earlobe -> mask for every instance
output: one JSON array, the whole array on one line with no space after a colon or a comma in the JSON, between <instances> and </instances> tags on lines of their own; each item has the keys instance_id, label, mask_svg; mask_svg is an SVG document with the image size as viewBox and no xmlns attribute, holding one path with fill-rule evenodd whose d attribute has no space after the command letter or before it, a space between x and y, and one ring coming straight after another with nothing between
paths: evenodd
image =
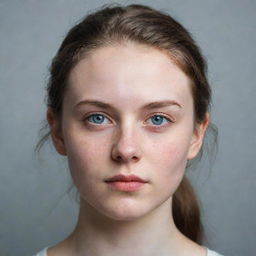
<instances>
[{"instance_id":1,"label":"earlobe","mask_svg":"<svg viewBox=\"0 0 256 256\"><path fill-rule=\"evenodd\" d=\"M50 132L52 140L52 141L57 152L62 155L66 155L64 140L60 123L58 119L56 117L52 109L49 108L47 111L47 120L50 127Z\"/></svg>"},{"instance_id":2,"label":"earlobe","mask_svg":"<svg viewBox=\"0 0 256 256\"><path fill-rule=\"evenodd\" d=\"M209 113L207 112L205 116L205 120L201 123L196 125L192 138L188 154L188 160L191 160L196 157L200 150L202 145L204 136L207 128L209 124Z\"/></svg>"}]
</instances>

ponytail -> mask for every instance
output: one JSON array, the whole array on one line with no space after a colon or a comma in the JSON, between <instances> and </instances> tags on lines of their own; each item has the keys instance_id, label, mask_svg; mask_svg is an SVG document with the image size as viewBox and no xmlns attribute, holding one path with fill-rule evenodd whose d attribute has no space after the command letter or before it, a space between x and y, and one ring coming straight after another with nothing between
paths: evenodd
<instances>
[{"instance_id":1,"label":"ponytail","mask_svg":"<svg viewBox=\"0 0 256 256\"><path fill-rule=\"evenodd\" d=\"M174 194L173 198L172 207L174 222L177 227L180 231L182 233L189 238L197 243L201 243L202 233L202 226L200 218L200 211L198 202L194 191L188 179L184 176L183 180L177 190Z\"/></svg>"}]
</instances>

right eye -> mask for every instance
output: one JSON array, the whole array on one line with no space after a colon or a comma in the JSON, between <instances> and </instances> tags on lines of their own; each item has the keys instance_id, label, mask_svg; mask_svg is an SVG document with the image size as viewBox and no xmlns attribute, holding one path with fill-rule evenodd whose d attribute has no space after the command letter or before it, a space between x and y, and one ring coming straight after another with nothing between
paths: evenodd
<instances>
[{"instance_id":1,"label":"right eye","mask_svg":"<svg viewBox=\"0 0 256 256\"><path fill-rule=\"evenodd\" d=\"M110 123L110 120L105 116L101 114L93 114L91 115L87 117L86 116L86 120L90 123L92 123L98 125L102 124L106 124Z\"/></svg>"}]
</instances>

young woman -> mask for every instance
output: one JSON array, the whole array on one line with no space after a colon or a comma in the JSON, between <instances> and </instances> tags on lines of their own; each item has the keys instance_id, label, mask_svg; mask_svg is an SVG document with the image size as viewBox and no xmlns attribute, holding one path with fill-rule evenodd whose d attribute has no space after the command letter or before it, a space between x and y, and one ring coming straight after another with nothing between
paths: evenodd
<instances>
[{"instance_id":1,"label":"young woman","mask_svg":"<svg viewBox=\"0 0 256 256\"><path fill-rule=\"evenodd\" d=\"M72 178L80 196L80 210L77 224L73 232L63 241L38 253L37 256L132 256L171 256L207 256L220 255L200 245L201 227L199 210L194 193L185 175L186 165L200 153L205 132L209 126L209 107L211 94L205 73L205 63L198 48L188 32L170 16L145 6L137 5L113 6L106 7L88 16L68 33L52 63L50 80L48 86L48 105L47 118L53 143L58 153L67 157Z\"/></svg>"}]
</instances>

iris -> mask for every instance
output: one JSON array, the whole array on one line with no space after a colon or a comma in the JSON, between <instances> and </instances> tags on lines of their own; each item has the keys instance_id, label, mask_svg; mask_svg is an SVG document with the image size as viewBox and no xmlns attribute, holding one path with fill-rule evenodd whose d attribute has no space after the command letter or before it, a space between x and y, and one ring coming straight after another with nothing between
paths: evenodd
<instances>
[{"instance_id":1,"label":"iris","mask_svg":"<svg viewBox=\"0 0 256 256\"><path fill-rule=\"evenodd\" d=\"M102 124L104 121L105 117L103 115L97 114L96 114L89 116L87 119L88 121L94 123L98 124Z\"/></svg>"},{"instance_id":2,"label":"iris","mask_svg":"<svg viewBox=\"0 0 256 256\"><path fill-rule=\"evenodd\" d=\"M165 119L166 120L167 120L164 116L160 115L155 115L150 118L153 124L156 125L161 125Z\"/></svg>"}]
</instances>

